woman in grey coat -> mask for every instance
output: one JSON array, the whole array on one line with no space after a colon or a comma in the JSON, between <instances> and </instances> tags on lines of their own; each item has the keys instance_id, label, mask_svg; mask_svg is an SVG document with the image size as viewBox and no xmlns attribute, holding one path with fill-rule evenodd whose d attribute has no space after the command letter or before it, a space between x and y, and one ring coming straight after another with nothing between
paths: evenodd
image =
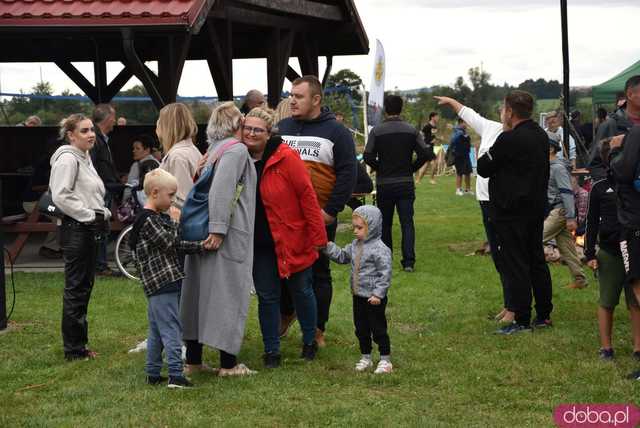
<instances>
[{"instance_id":1,"label":"woman in grey coat","mask_svg":"<svg viewBox=\"0 0 640 428\"><path fill-rule=\"evenodd\" d=\"M256 190L256 172L246 146L240 143L229 144L239 140L242 121L242 115L232 102L225 102L214 109L208 123L207 132L209 144L208 155L209 162L218 157L209 194L209 236L205 242L205 247L216 251L186 256L180 314L187 351L186 372L190 373L202 368L202 344L220 350L221 367L218 375L223 376L253 374L245 365L236 363L243 339L252 286L253 242Z\"/></svg>"}]
</instances>

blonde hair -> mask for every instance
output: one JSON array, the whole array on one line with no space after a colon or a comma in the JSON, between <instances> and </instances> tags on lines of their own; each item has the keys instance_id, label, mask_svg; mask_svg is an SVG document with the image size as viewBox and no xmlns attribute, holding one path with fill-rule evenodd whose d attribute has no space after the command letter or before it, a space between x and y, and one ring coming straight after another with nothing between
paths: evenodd
<instances>
[{"instance_id":1,"label":"blonde hair","mask_svg":"<svg viewBox=\"0 0 640 428\"><path fill-rule=\"evenodd\" d=\"M81 113L77 113L69 116L65 118L60 121L59 138L69 143L68 137L67 136L68 132L72 132L75 131L79 122L89 119L88 117Z\"/></svg>"},{"instance_id":2,"label":"blonde hair","mask_svg":"<svg viewBox=\"0 0 640 428\"><path fill-rule=\"evenodd\" d=\"M144 181L143 188L145 195L150 196L153 190L154 189L159 188L158 189L175 188L177 189L178 184L177 180L173 175L166 171L160 168L156 168L145 175Z\"/></svg>"},{"instance_id":3,"label":"blonde hair","mask_svg":"<svg viewBox=\"0 0 640 428\"><path fill-rule=\"evenodd\" d=\"M287 97L280 101L278 105L275 110L274 117L274 124L278 125L277 124L284 119L288 118L292 116L291 109L290 104L291 106L291 97Z\"/></svg>"},{"instance_id":4,"label":"blonde hair","mask_svg":"<svg viewBox=\"0 0 640 428\"><path fill-rule=\"evenodd\" d=\"M184 140L191 140L193 143L198 130L197 125L189 108L185 104L179 103L172 103L163 107L160 111L156 129L156 133L164 150L165 155L177 143Z\"/></svg>"},{"instance_id":5,"label":"blonde hair","mask_svg":"<svg viewBox=\"0 0 640 428\"><path fill-rule=\"evenodd\" d=\"M210 143L216 141L229 137L239 130L242 122L242 113L231 100L217 105L213 110L209 119L207 129L207 138Z\"/></svg>"},{"instance_id":6,"label":"blonde hair","mask_svg":"<svg viewBox=\"0 0 640 428\"><path fill-rule=\"evenodd\" d=\"M249 112L246 116L246 118L252 117L257 118L263 120L266 124L268 132L271 132L273 128L275 123L274 118L275 116L274 111L268 108L260 107L256 107Z\"/></svg>"},{"instance_id":7,"label":"blonde hair","mask_svg":"<svg viewBox=\"0 0 640 428\"><path fill-rule=\"evenodd\" d=\"M353 213L352 215L352 219L357 219L361 220L364 226L365 234L366 235L368 236L369 232L369 228L367 220L362 216L356 213Z\"/></svg>"}]
</instances>

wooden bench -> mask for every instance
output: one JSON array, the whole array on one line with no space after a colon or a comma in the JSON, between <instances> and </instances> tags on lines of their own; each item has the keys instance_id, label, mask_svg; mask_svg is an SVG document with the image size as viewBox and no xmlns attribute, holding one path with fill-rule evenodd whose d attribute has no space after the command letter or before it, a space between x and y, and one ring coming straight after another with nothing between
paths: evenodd
<instances>
[{"instance_id":1,"label":"wooden bench","mask_svg":"<svg viewBox=\"0 0 640 428\"><path fill-rule=\"evenodd\" d=\"M48 220L46 217L40 214L36 207L30 214L22 214L0 218L0 229L3 234L17 234L15 239L8 247L8 251L11 263L15 263L32 233L54 232L57 228L57 224ZM113 203L111 211L114 216L110 224L111 232L119 232L125 227L115 216L117 206Z\"/></svg>"}]
</instances>

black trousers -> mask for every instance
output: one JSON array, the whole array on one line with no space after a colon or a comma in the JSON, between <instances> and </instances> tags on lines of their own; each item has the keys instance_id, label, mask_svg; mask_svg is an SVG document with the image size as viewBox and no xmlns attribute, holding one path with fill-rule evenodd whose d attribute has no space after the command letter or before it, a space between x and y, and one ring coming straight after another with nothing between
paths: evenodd
<instances>
[{"instance_id":1,"label":"black trousers","mask_svg":"<svg viewBox=\"0 0 640 428\"><path fill-rule=\"evenodd\" d=\"M377 205L381 212L383 218L382 235L382 240L392 251L393 247L392 232L394 212L397 207L399 221L400 219L402 258L401 263L403 267L414 267L416 258L415 253L415 237L414 214L414 207L415 195L411 192L398 192L388 186L377 186Z\"/></svg>"},{"instance_id":2,"label":"black trousers","mask_svg":"<svg viewBox=\"0 0 640 428\"><path fill-rule=\"evenodd\" d=\"M330 266L330 260L321 252L318 258L312 267L313 275L313 287L317 303L317 326L321 331L325 331L326 325L329 319L331 301L332 299L332 282ZM326 230L329 242L335 240L337 225L337 221L332 224L326 226Z\"/></svg>"},{"instance_id":3,"label":"black trousers","mask_svg":"<svg viewBox=\"0 0 640 428\"><path fill-rule=\"evenodd\" d=\"M497 260L497 238L495 228L490 217L490 201L480 201L480 205L483 219L483 223L488 243L490 247L491 255L493 262L500 279L503 291L503 307L508 308L511 304L511 298L509 290L506 286L505 281L499 269L499 264Z\"/></svg>"},{"instance_id":4,"label":"black trousers","mask_svg":"<svg viewBox=\"0 0 640 428\"><path fill-rule=\"evenodd\" d=\"M360 350L362 354L371 354L372 350L372 340L378 344L380 355L390 355L390 339L387 332L387 321L385 312L387 303L387 298L383 298L380 305L371 305L365 297L353 296L353 316L355 328L355 334L359 341Z\"/></svg>"},{"instance_id":5,"label":"black trousers","mask_svg":"<svg viewBox=\"0 0 640 428\"><path fill-rule=\"evenodd\" d=\"M80 223L70 218L66 217L62 222L59 230L64 258L65 285L63 295L62 323L61 324L64 352L66 356L79 356L85 353L88 340L88 333L87 310L94 282L96 265L97 247L96 237L99 233L96 227Z\"/></svg>"},{"instance_id":6,"label":"black trousers","mask_svg":"<svg viewBox=\"0 0 640 428\"><path fill-rule=\"evenodd\" d=\"M539 216L535 218L523 218L508 221L498 220L493 221L497 237L497 260L505 285L508 289L511 301L508 309L514 312L516 323L523 325L529 325L531 320L532 291L536 301L535 306L537 319L542 320L549 318L553 308L552 301L552 287L550 273L544 257L542 241L544 218Z\"/></svg>"},{"instance_id":7,"label":"black trousers","mask_svg":"<svg viewBox=\"0 0 640 428\"><path fill-rule=\"evenodd\" d=\"M201 365L202 361L203 345L195 340L185 340L186 352L186 364L193 365ZM221 350L219 351L220 357L220 368L227 369L233 369L237 364L237 356Z\"/></svg>"}]
</instances>

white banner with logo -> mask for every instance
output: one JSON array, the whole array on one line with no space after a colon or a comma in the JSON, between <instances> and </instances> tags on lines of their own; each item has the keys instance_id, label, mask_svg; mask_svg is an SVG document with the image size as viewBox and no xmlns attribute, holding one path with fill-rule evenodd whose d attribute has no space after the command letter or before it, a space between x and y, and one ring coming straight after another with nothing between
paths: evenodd
<instances>
[{"instance_id":1,"label":"white banner with logo","mask_svg":"<svg viewBox=\"0 0 640 428\"><path fill-rule=\"evenodd\" d=\"M368 106L367 110L368 114L368 124L370 128L380 123L382 117L384 97L385 65L385 56L384 49L380 41L376 39L376 46L374 60L374 66L371 84L369 90Z\"/></svg>"}]
</instances>

